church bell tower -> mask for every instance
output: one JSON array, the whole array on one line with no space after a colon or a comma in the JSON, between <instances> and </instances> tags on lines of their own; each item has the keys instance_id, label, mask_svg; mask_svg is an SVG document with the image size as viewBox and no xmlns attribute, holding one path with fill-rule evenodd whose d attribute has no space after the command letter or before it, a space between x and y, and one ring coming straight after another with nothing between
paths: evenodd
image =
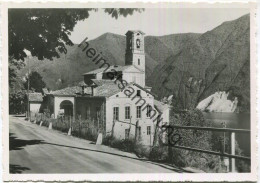
<instances>
[{"instance_id":1,"label":"church bell tower","mask_svg":"<svg viewBox=\"0 0 260 183\"><path fill-rule=\"evenodd\" d=\"M126 36L126 46L125 61L125 65L133 65L140 69L140 70L145 71L145 60L144 41L144 36L145 34L141 31L138 30L134 31L129 31L125 34Z\"/></svg>"}]
</instances>

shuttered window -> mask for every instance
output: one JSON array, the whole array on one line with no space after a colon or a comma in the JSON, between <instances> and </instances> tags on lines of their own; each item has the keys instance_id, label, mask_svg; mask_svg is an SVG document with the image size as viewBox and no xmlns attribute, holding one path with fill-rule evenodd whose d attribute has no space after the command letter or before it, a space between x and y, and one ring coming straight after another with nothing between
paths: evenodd
<instances>
[{"instance_id":1,"label":"shuttered window","mask_svg":"<svg viewBox=\"0 0 260 183\"><path fill-rule=\"evenodd\" d=\"M147 105L147 114L146 112L147 117L150 117L151 115L152 107L149 105Z\"/></svg>"},{"instance_id":2,"label":"shuttered window","mask_svg":"<svg viewBox=\"0 0 260 183\"><path fill-rule=\"evenodd\" d=\"M141 118L141 106L137 106L136 110L137 108L137 114L136 112L137 116L135 117L140 118Z\"/></svg>"},{"instance_id":3,"label":"shuttered window","mask_svg":"<svg viewBox=\"0 0 260 183\"><path fill-rule=\"evenodd\" d=\"M114 107L113 110L113 119L118 120L119 120L119 107Z\"/></svg>"},{"instance_id":4,"label":"shuttered window","mask_svg":"<svg viewBox=\"0 0 260 183\"><path fill-rule=\"evenodd\" d=\"M126 106L125 109L125 119L130 119L130 106Z\"/></svg>"},{"instance_id":5,"label":"shuttered window","mask_svg":"<svg viewBox=\"0 0 260 183\"><path fill-rule=\"evenodd\" d=\"M150 135L151 133L151 126L147 126L147 135Z\"/></svg>"}]
</instances>

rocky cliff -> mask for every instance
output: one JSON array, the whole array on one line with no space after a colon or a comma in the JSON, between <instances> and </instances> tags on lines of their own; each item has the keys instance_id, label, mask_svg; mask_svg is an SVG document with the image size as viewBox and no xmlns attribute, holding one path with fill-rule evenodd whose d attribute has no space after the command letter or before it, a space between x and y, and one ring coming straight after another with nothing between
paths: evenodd
<instances>
[{"instance_id":1,"label":"rocky cliff","mask_svg":"<svg viewBox=\"0 0 260 183\"><path fill-rule=\"evenodd\" d=\"M223 92L216 92L200 102L199 103L196 108L206 112L235 112L237 108L238 100L238 99L236 96L233 101L232 101L228 99L229 93Z\"/></svg>"},{"instance_id":2,"label":"rocky cliff","mask_svg":"<svg viewBox=\"0 0 260 183\"><path fill-rule=\"evenodd\" d=\"M174 102L178 108L191 108L196 107L198 103L218 91L225 91L230 93L229 98L233 101L235 96L237 98L240 111L249 111L250 109L250 59L250 29L250 18L248 14L234 21L225 22L216 28L201 35L195 40L186 45L176 54L174 54L161 63L157 65L152 74L152 77L148 78L148 85L153 86L153 91L161 97L173 94L174 96Z\"/></svg>"}]
</instances>

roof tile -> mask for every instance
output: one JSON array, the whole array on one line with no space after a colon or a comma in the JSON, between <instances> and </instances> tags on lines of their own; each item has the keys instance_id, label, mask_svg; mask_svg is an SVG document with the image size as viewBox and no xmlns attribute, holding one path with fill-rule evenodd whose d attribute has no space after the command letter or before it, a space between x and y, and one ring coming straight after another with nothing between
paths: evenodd
<instances>
[{"instance_id":1,"label":"roof tile","mask_svg":"<svg viewBox=\"0 0 260 183\"><path fill-rule=\"evenodd\" d=\"M114 72L114 70L118 72L121 71L122 71L132 66L132 65L123 66L117 65L111 65L108 69L106 68L101 68L85 73L82 75L95 74L100 73L105 71L105 73L107 72L111 72L111 71ZM113 71L112 70L113 68Z\"/></svg>"},{"instance_id":2,"label":"roof tile","mask_svg":"<svg viewBox=\"0 0 260 183\"><path fill-rule=\"evenodd\" d=\"M81 93L82 89L82 88L78 86L74 86L72 87L68 87L58 90L49 92L51 93L49 94L58 95L76 95L76 93Z\"/></svg>"}]
</instances>

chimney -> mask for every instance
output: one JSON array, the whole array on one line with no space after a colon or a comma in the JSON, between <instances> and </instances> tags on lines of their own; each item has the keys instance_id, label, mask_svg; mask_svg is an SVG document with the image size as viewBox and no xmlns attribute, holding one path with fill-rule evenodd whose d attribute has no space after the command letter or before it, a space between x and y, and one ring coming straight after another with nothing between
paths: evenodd
<instances>
[{"instance_id":1,"label":"chimney","mask_svg":"<svg viewBox=\"0 0 260 183\"><path fill-rule=\"evenodd\" d=\"M91 96L94 96L95 94L95 89L96 85L94 83L92 84L91 85Z\"/></svg>"},{"instance_id":2,"label":"chimney","mask_svg":"<svg viewBox=\"0 0 260 183\"><path fill-rule=\"evenodd\" d=\"M86 86L87 86L84 81L80 83L80 87L82 88L81 94L84 95L85 91L84 91Z\"/></svg>"}]
</instances>

